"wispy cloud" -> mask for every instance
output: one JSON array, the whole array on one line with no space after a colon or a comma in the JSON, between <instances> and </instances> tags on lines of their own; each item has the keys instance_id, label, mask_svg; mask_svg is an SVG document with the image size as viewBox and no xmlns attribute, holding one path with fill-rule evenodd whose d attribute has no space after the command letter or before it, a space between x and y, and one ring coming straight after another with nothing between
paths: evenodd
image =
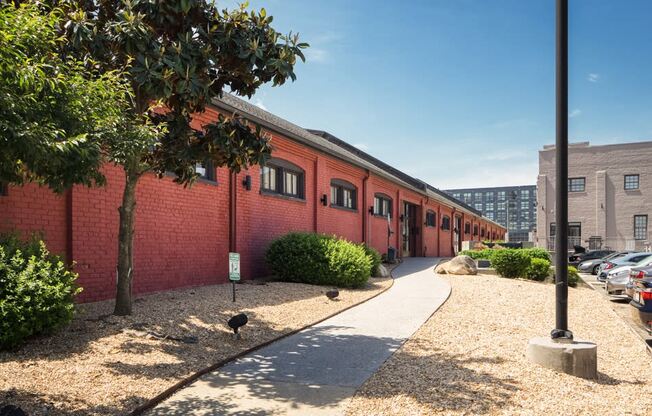
<instances>
[{"instance_id":1,"label":"wispy cloud","mask_svg":"<svg viewBox=\"0 0 652 416\"><path fill-rule=\"evenodd\" d=\"M573 118L578 116L581 115L582 111L579 109L573 109L568 115L569 118Z\"/></svg>"},{"instance_id":2,"label":"wispy cloud","mask_svg":"<svg viewBox=\"0 0 652 416\"><path fill-rule=\"evenodd\" d=\"M598 82L600 78L600 75L597 73L589 73L587 77L587 80L594 83Z\"/></svg>"},{"instance_id":3,"label":"wispy cloud","mask_svg":"<svg viewBox=\"0 0 652 416\"><path fill-rule=\"evenodd\" d=\"M353 146L363 151L367 151L369 150L369 146L367 144L363 143L354 143Z\"/></svg>"}]
</instances>

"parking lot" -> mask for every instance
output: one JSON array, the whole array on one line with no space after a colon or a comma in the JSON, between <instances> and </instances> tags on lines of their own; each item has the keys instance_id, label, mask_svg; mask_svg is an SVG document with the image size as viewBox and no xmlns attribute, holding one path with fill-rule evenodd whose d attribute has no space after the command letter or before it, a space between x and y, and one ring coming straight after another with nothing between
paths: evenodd
<instances>
[{"instance_id":1,"label":"parking lot","mask_svg":"<svg viewBox=\"0 0 652 416\"><path fill-rule=\"evenodd\" d=\"M613 310L621 317L632 330L645 341L648 347L648 351L652 356L652 336L649 335L642 325L639 319L632 317L633 307L629 305L630 299L624 295L612 296L606 294L605 289L605 283L598 281L594 275L586 273L580 273L581 278L585 283L604 296L604 298L608 300Z\"/></svg>"}]
</instances>

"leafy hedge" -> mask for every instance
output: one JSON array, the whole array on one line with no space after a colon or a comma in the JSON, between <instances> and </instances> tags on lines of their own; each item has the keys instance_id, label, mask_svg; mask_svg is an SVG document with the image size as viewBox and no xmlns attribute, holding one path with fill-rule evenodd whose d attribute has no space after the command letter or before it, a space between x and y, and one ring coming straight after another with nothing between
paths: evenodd
<instances>
[{"instance_id":1,"label":"leafy hedge","mask_svg":"<svg viewBox=\"0 0 652 416\"><path fill-rule=\"evenodd\" d=\"M578 270L574 267L569 265L568 270L568 285L571 287L576 287L580 279L578 272Z\"/></svg>"},{"instance_id":2,"label":"leafy hedge","mask_svg":"<svg viewBox=\"0 0 652 416\"><path fill-rule=\"evenodd\" d=\"M546 249L540 248L528 248L526 249L519 249L522 251L526 253L526 255L532 259L536 258L545 260L550 261L550 257L548 252Z\"/></svg>"},{"instance_id":3,"label":"leafy hedge","mask_svg":"<svg viewBox=\"0 0 652 416\"><path fill-rule=\"evenodd\" d=\"M364 285L370 276L372 267L372 260L366 253L362 246L336 237L312 233L290 233L272 242L267 250L265 258L272 271L279 279L284 281L343 287L360 287Z\"/></svg>"},{"instance_id":4,"label":"leafy hedge","mask_svg":"<svg viewBox=\"0 0 652 416\"><path fill-rule=\"evenodd\" d=\"M362 248L365 250L365 254L368 256L371 261L371 276L379 276L379 268L382 262L382 258L379 252L373 248L366 245L367 244L361 244Z\"/></svg>"},{"instance_id":5,"label":"leafy hedge","mask_svg":"<svg viewBox=\"0 0 652 416\"><path fill-rule=\"evenodd\" d=\"M492 257L491 262L497 273L503 277L510 278L524 277L531 261L528 255L520 249L505 249L503 250L496 250Z\"/></svg>"},{"instance_id":6,"label":"leafy hedge","mask_svg":"<svg viewBox=\"0 0 652 416\"><path fill-rule=\"evenodd\" d=\"M489 249L485 249L481 250L465 250L460 252L459 255L466 255L470 257L475 260L483 259L492 261L491 260L491 259L494 253L499 250Z\"/></svg>"},{"instance_id":7,"label":"leafy hedge","mask_svg":"<svg viewBox=\"0 0 652 416\"><path fill-rule=\"evenodd\" d=\"M537 281L543 281L549 276L550 272L550 268L551 264L549 260L538 258L530 258L530 264L526 271L526 278Z\"/></svg>"},{"instance_id":8,"label":"leafy hedge","mask_svg":"<svg viewBox=\"0 0 652 416\"><path fill-rule=\"evenodd\" d=\"M50 333L69 323L74 313L73 297L81 291L75 284L78 275L66 269L59 257L51 256L43 242L34 240L24 243L14 236L0 238L0 349L15 348L31 336Z\"/></svg>"}]
</instances>

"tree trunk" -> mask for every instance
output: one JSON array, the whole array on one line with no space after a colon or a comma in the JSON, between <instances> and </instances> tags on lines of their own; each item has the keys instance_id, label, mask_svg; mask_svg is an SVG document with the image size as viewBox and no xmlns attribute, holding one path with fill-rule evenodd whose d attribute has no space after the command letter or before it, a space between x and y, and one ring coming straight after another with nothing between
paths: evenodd
<instances>
[{"instance_id":1,"label":"tree trunk","mask_svg":"<svg viewBox=\"0 0 652 416\"><path fill-rule=\"evenodd\" d=\"M133 243L135 220L136 192L136 187L140 174L130 172L126 168L126 179L122 202L119 212L120 216L119 231L118 256L117 275L117 289L114 315L123 316L132 314L132 301L131 290L133 270Z\"/></svg>"}]
</instances>

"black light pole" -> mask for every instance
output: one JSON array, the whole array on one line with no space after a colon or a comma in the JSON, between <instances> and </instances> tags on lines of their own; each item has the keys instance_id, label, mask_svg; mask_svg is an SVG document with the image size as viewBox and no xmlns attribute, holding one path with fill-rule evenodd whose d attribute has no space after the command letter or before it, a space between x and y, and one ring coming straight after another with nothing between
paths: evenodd
<instances>
[{"instance_id":1,"label":"black light pole","mask_svg":"<svg viewBox=\"0 0 652 416\"><path fill-rule=\"evenodd\" d=\"M556 159L556 233L555 248L556 254L555 265L556 287L556 325L551 334L552 338L558 340L573 340L573 334L568 329L568 173L568 0L556 0Z\"/></svg>"}]
</instances>

